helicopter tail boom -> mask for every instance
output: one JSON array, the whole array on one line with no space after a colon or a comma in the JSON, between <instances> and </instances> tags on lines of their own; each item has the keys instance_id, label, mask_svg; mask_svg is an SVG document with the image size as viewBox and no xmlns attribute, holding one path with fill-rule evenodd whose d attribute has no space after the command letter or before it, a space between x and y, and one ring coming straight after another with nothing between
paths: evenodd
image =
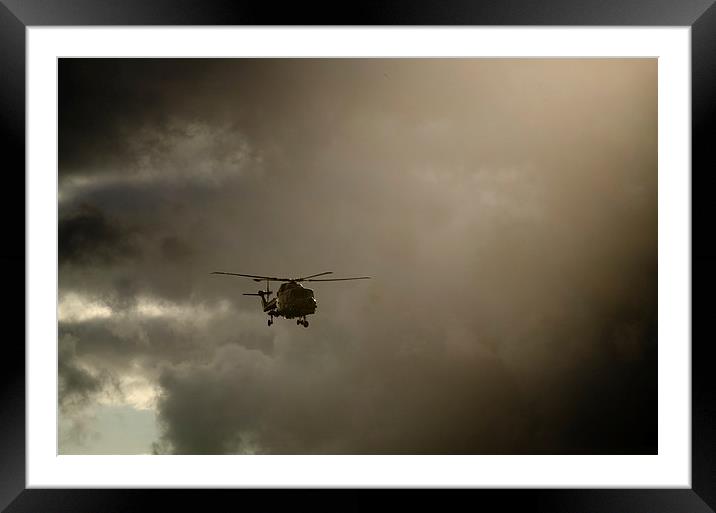
<instances>
[{"instance_id":1,"label":"helicopter tail boom","mask_svg":"<svg viewBox=\"0 0 716 513\"><path fill-rule=\"evenodd\" d=\"M260 291L257 293L245 293L242 295L249 296L260 296L261 300L263 311L270 314L276 310L277 306L277 302L276 298L271 299L267 301L267 297L270 293L268 294L264 291Z\"/></svg>"}]
</instances>

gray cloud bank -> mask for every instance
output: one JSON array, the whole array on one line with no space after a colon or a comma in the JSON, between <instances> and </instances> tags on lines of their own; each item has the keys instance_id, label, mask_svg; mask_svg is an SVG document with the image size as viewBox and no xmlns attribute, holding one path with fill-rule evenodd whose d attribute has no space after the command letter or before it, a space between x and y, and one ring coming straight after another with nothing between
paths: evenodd
<instances>
[{"instance_id":1,"label":"gray cloud bank","mask_svg":"<svg viewBox=\"0 0 716 513\"><path fill-rule=\"evenodd\" d=\"M155 410L162 432L151 448L158 453L404 454L409 453L656 453L657 165L656 60L648 60L70 60L60 60L59 354L61 418L80 420L89 403L126 403ZM291 275L329 270L342 275L372 275L373 281L315 284L319 310L307 330L285 320L268 329L255 299L239 295L257 289L253 281L208 275L213 270Z\"/></svg>"}]
</instances>

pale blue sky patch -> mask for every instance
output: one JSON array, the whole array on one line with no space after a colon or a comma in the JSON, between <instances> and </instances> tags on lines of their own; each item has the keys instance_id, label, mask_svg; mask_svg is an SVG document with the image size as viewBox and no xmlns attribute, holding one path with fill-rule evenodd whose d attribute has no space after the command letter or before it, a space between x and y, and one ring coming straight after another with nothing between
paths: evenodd
<instances>
[{"instance_id":1,"label":"pale blue sky patch","mask_svg":"<svg viewBox=\"0 0 716 513\"><path fill-rule=\"evenodd\" d=\"M79 417L60 416L59 424L60 428L59 454L151 454L151 444L157 440L159 433L155 411L147 409L137 409L133 407L124 405L107 405L97 404L83 416Z\"/></svg>"}]
</instances>

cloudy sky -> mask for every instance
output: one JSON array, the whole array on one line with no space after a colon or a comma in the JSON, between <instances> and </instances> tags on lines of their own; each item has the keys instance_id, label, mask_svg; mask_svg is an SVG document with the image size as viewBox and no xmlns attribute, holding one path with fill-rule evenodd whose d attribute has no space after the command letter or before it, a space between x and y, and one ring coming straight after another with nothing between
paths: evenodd
<instances>
[{"instance_id":1,"label":"cloudy sky","mask_svg":"<svg viewBox=\"0 0 716 513\"><path fill-rule=\"evenodd\" d=\"M657 444L657 60L349 59L123 60L60 59L59 70L59 453L261 454L535 454L656 453ZM332 270L336 276L371 275L372 281L312 284L319 305L308 330L282 318L268 328L257 298L240 295L259 289L252 280L208 274L215 270L256 274L303 275Z\"/></svg>"}]
</instances>

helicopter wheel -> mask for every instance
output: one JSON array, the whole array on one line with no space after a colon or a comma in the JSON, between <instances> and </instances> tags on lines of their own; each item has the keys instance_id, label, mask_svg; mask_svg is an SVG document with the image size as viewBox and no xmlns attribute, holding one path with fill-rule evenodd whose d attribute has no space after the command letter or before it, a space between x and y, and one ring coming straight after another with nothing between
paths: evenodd
<instances>
[{"instance_id":1,"label":"helicopter wheel","mask_svg":"<svg viewBox=\"0 0 716 513\"><path fill-rule=\"evenodd\" d=\"M273 322L272 318L269 318L267 323L269 327L270 326L274 323Z\"/></svg>"},{"instance_id":2,"label":"helicopter wheel","mask_svg":"<svg viewBox=\"0 0 716 513\"><path fill-rule=\"evenodd\" d=\"M309 325L308 321L303 321L303 325L306 329Z\"/></svg>"},{"instance_id":3,"label":"helicopter wheel","mask_svg":"<svg viewBox=\"0 0 716 513\"><path fill-rule=\"evenodd\" d=\"M296 321L297 325L301 325L302 323L303 322L299 319Z\"/></svg>"}]
</instances>

